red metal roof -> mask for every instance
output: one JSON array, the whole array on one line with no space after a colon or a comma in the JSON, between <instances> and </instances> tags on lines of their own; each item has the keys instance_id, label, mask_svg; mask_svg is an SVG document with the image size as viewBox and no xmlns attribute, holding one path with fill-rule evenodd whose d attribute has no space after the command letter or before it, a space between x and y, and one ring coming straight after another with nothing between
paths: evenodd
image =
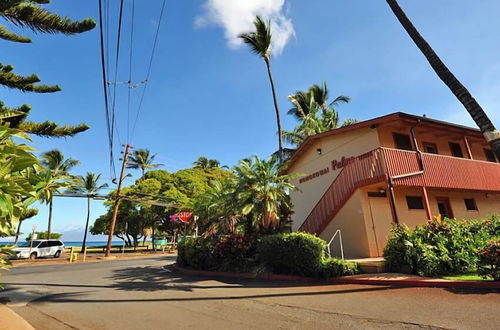
<instances>
[{"instance_id":1,"label":"red metal roof","mask_svg":"<svg viewBox=\"0 0 500 330\"><path fill-rule=\"evenodd\" d=\"M477 136L482 138L482 133L478 129L448 122L410 114L401 112L396 112L387 115L360 122L354 124L311 136L308 137L299 147L294 153L288 162L288 168L290 168L304 152L306 152L311 145L318 140L327 137L348 132L355 130L373 126L375 127L381 124L385 124L389 122L404 120L414 122L420 121L420 123L438 127L444 127L458 131L462 131L464 134Z\"/></svg>"}]
</instances>

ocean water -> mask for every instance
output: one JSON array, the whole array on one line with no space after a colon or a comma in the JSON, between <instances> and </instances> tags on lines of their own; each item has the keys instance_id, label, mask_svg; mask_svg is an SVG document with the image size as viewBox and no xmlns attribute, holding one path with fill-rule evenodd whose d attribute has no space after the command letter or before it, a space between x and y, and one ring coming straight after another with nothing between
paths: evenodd
<instances>
[{"instance_id":1,"label":"ocean water","mask_svg":"<svg viewBox=\"0 0 500 330\"><path fill-rule=\"evenodd\" d=\"M86 244L87 247L106 246L107 242L108 241L87 241ZM82 241L64 241L63 239L63 243L68 247L75 246L73 247L78 247L82 246ZM122 246L124 242L120 241L113 241L111 246ZM8 245L12 244L12 242L0 242L0 245ZM19 242L25 242L23 241L19 240L21 241Z\"/></svg>"}]
</instances>

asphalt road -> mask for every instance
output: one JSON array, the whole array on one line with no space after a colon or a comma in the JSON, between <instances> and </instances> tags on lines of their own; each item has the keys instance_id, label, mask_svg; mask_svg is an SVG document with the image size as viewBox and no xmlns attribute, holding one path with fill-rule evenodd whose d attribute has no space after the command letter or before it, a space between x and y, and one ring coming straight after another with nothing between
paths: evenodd
<instances>
[{"instance_id":1,"label":"asphalt road","mask_svg":"<svg viewBox=\"0 0 500 330\"><path fill-rule=\"evenodd\" d=\"M6 284L6 290L0 293L0 301L5 303L38 329L286 329L354 329L443 328L466 329L500 329L500 293L488 291L471 291L423 288L400 288L359 285L325 285L276 283L248 280L209 280L199 277L185 276L171 272L164 266L174 261L172 257L150 257L138 259L109 261L95 263L16 267L3 273L2 282Z\"/></svg>"}]
</instances>

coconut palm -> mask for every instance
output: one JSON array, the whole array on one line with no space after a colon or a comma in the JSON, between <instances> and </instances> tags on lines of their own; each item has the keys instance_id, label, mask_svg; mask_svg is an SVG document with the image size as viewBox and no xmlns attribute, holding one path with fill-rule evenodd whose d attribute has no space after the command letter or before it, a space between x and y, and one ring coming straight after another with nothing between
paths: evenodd
<instances>
[{"instance_id":1,"label":"coconut palm","mask_svg":"<svg viewBox=\"0 0 500 330\"><path fill-rule=\"evenodd\" d=\"M87 172L86 176L78 176L74 178L68 192L73 193L82 194L86 196L87 200L87 215L85 229L82 246L81 252L84 253L86 248L86 242L87 236L90 217L90 204L91 198L95 197L99 191L109 186L106 183L102 184L99 183L101 174L91 173L93 172Z\"/></svg>"},{"instance_id":2,"label":"coconut palm","mask_svg":"<svg viewBox=\"0 0 500 330\"><path fill-rule=\"evenodd\" d=\"M254 21L255 31L241 34L239 36L243 41L244 43L248 44L252 52L263 58L265 62L271 87L271 88L276 116L278 132L278 144L279 148L278 153L279 160L282 161L283 159L282 133L280 113L278 105L275 87L270 65L270 54L272 38L271 30L269 21L266 23L261 17L257 16Z\"/></svg>"},{"instance_id":3,"label":"coconut palm","mask_svg":"<svg viewBox=\"0 0 500 330\"><path fill-rule=\"evenodd\" d=\"M358 120L348 118L340 122L339 114L335 108L338 104L350 102L350 97L342 95L338 96L331 102L329 100L329 92L325 81L321 86L314 84L306 91L298 91L294 94L288 97L293 106L287 113L298 119L299 123L293 130L289 131L285 130L283 133L283 137L286 142L296 147L302 143L309 136L325 132L337 128L353 124ZM288 153L294 152L292 148Z\"/></svg>"},{"instance_id":4,"label":"coconut palm","mask_svg":"<svg viewBox=\"0 0 500 330\"><path fill-rule=\"evenodd\" d=\"M251 227L267 230L276 228L279 224L281 219L279 212L282 206L290 207L289 202L288 194L297 188L289 181L297 176L282 174L280 170L280 165L274 156L266 160L260 159L257 155L248 159L243 160L236 166L233 169L237 177L236 194L236 198L241 208L241 215L246 216Z\"/></svg>"},{"instance_id":5,"label":"coconut palm","mask_svg":"<svg viewBox=\"0 0 500 330\"><path fill-rule=\"evenodd\" d=\"M129 159L128 163L127 168L136 169L141 169L142 173L142 176L144 176L146 169L152 169L157 168L164 165L159 163L154 163L157 154L152 154L149 149L142 148L134 151L130 157L129 155Z\"/></svg>"},{"instance_id":6,"label":"coconut palm","mask_svg":"<svg viewBox=\"0 0 500 330\"><path fill-rule=\"evenodd\" d=\"M16 245L18 244L18 240L21 233L21 228L23 221L33 217L37 215L38 213L38 209L31 208L27 208L23 210L21 214L16 232L14 245Z\"/></svg>"},{"instance_id":7,"label":"coconut palm","mask_svg":"<svg viewBox=\"0 0 500 330\"><path fill-rule=\"evenodd\" d=\"M438 76L445 84L463 105L469 113L491 146L496 155L500 160L500 134L495 127L485 112L482 108L466 88L454 75L443 62L425 39L421 35L399 5L397 0L386 0L391 9L405 30L426 58L429 63Z\"/></svg>"},{"instance_id":8,"label":"coconut palm","mask_svg":"<svg viewBox=\"0 0 500 330\"><path fill-rule=\"evenodd\" d=\"M220 167L220 163L218 160L214 159L209 159L205 157L201 156L196 161L192 163L195 168L207 169L210 168Z\"/></svg>"},{"instance_id":9,"label":"coconut palm","mask_svg":"<svg viewBox=\"0 0 500 330\"><path fill-rule=\"evenodd\" d=\"M53 193L59 191L59 189L67 185L67 181L70 177L68 172L74 167L80 163L78 160L71 158L65 158L64 154L59 150L56 149L46 152L41 155L41 164L49 170L41 173L41 184L43 187L42 200L49 205L48 224L48 236L50 239L51 229L52 214L53 202Z\"/></svg>"}]
</instances>

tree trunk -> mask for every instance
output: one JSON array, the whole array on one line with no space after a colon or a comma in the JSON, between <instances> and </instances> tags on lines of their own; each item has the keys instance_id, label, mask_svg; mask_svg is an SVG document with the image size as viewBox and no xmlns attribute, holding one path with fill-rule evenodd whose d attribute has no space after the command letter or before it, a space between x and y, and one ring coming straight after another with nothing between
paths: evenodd
<instances>
[{"instance_id":1,"label":"tree trunk","mask_svg":"<svg viewBox=\"0 0 500 330\"><path fill-rule=\"evenodd\" d=\"M22 220L20 220L17 228L15 239L14 245L17 245L18 243L19 238L20 234L21 227L22 223Z\"/></svg>"},{"instance_id":2,"label":"tree trunk","mask_svg":"<svg viewBox=\"0 0 500 330\"><path fill-rule=\"evenodd\" d=\"M86 242L88 229L90 216L90 197L87 197L87 203L88 209L86 222L84 236L83 240L82 245L81 253L85 253L86 247Z\"/></svg>"},{"instance_id":3,"label":"tree trunk","mask_svg":"<svg viewBox=\"0 0 500 330\"><path fill-rule=\"evenodd\" d=\"M138 242L138 237L134 235L133 236L133 241L134 251L137 250Z\"/></svg>"},{"instance_id":4,"label":"tree trunk","mask_svg":"<svg viewBox=\"0 0 500 330\"><path fill-rule=\"evenodd\" d=\"M278 131L278 141L279 149L278 154L280 164L283 160L283 156L282 135L281 120L280 115L275 88L270 66L270 62L268 58L265 58L265 61L269 78L271 86L274 104L276 115Z\"/></svg>"},{"instance_id":5,"label":"tree trunk","mask_svg":"<svg viewBox=\"0 0 500 330\"><path fill-rule=\"evenodd\" d=\"M51 196L49 203L49 207L48 222L48 228L47 239L50 239L51 235L51 227L52 215L52 211L53 201Z\"/></svg>"},{"instance_id":6,"label":"tree trunk","mask_svg":"<svg viewBox=\"0 0 500 330\"><path fill-rule=\"evenodd\" d=\"M421 35L409 19L396 0L386 0L395 15L403 27L426 58L433 69L439 77L463 105L469 113L485 137L487 141L491 146L498 159L500 159L500 132L498 132L489 118L482 108L470 93L445 65L425 39Z\"/></svg>"}]
</instances>

